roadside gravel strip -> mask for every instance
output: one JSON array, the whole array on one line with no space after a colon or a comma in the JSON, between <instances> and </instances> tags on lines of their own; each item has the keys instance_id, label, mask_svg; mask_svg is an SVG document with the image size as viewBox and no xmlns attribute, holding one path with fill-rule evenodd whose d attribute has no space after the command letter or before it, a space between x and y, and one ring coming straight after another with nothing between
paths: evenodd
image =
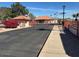
<instances>
[{"instance_id":1,"label":"roadside gravel strip","mask_svg":"<svg viewBox=\"0 0 79 59\"><path fill-rule=\"evenodd\" d=\"M36 26L31 28L27 28L16 30L11 31L2 33L0 33L0 56L3 57L37 57L39 54L41 50L47 39L47 38L49 35L53 27L53 25L43 24L38 24L40 25L36 25Z\"/></svg>"}]
</instances>

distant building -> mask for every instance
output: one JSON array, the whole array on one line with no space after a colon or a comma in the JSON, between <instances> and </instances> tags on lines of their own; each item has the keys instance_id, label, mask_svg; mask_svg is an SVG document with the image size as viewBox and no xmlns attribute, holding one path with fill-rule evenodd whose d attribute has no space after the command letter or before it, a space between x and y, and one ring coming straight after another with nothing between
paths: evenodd
<instances>
[{"instance_id":1,"label":"distant building","mask_svg":"<svg viewBox=\"0 0 79 59\"><path fill-rule=\"evenodd\" d=\"M17 27L29 27L30 25L29 24L31 20L32 19L28 16L25 16L21 15L23 16L18 16L11 19L17 20L19 22L19 26Z\"/></svg>"},{"instance_id":2,"label":"distant building","mask_svg":"<svg viewBox=\"0 0 79 59\"><path fill-rule=\"evenodd\" d=\"M48 16L39 16L35 18L35 20L38 24L39 23L49 24L53 22L53 18Z\"/></svg>"}]
</instances>

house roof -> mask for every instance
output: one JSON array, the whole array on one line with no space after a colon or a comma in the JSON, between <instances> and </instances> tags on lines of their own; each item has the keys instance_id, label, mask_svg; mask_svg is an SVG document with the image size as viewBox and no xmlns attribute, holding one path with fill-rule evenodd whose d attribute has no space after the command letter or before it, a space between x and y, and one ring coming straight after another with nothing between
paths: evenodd
<instances>
[{"instance_id":1,"label":"house roof","mask_svg":"<svg viewBox=\"0 0 79 59\"><path fill-rule=\"evenodd\" d=\"M13 19L24 20L28 20L32 19L28 16L24 16L22 15L23 16L18 16L11 19Z\"/></svg>"},{"instance_id":2,"label":"house roof","mask_svg":"<svg viewBox=\"0 0 79 59\"><path fill-rule=\"evenodd\" d=\"M34 19L36 20L51 20L52 18L48 16L39 16Z\"/></svg>"}]
</instances>

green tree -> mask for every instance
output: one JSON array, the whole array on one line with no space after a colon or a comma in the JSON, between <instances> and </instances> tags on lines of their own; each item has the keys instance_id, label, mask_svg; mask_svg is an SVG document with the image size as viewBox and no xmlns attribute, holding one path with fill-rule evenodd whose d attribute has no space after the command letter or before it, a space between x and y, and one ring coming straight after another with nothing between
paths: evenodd
<instances>
[{"instance_id":1,"label":"green tree","mask_svg":"<svg viewBox=\"0 0 79 59\"><path fill-rule=\"evenodd\" d=\"M4 20L3 19L5 20L6 18L10 18L11 12L11 8L3 7L1 7L0 10L0 20Z\"/></svg>"},{"instance_id":2,"label":"green tree","mask_svg":"<svg viewBox=\"0 0 79 59\"><path fill-rule=\"evenodd\" d=\"M4 18L6 19L7 18L11 18L12 12L11 13L11 8L7 8L4 12L5 14Z\"/></svg>"},{"instance_id":3,"label":"green tree","mask_svg":"<svg viewBox=\"0 0 79 59\"><path fill-rule=\"evenodd\" d=\"M29 13L28 9L27 9L22 5L18 2L14 3L13 3L10 8L4 7L0 8L0 12L1 10L0 15L0 20L3 19L5 20L6 19L12 18L20 15L24 15L29 14L29 15L32 19L36 17L31 13Z\"/></svg>"},{"instance_id":4,"label":"green tree","mask_svg":"<svg viewBox=\"0 0 79 59\"><path fill-rule=\"evenodd\" d=\"M24 15L29 13L29 11L23 6L18 2L15 3L14 2L11 6L12 10L12 17L14 17L20 15Z\"/></svg>"}]
</instances>

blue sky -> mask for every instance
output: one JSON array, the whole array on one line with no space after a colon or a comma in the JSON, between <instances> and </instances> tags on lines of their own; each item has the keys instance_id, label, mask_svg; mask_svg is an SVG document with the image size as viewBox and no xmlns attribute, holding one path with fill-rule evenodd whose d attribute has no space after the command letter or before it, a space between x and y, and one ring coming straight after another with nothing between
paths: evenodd
<instances>
[{"instance_id":1,"label":"blue sky","mask_svg":"<svg viewBox=\"0 0 79 59\"><path fill-rule=\"evenodd\" d=\"M42 16L47 15L48 16L52 15L52 17L55 17L62 18L62 13L61 15L62 11L62 5L66 5L65 12L66 12L65 17L68 18L72 18L72 14L79 12L79 3L77 2L19 2L24 6L32 13L36 16ZM10 5L14 2L0 2L0 7L10 7ZM53 14L58 13L55 15Z\"/></svg>"}]
</instances>

